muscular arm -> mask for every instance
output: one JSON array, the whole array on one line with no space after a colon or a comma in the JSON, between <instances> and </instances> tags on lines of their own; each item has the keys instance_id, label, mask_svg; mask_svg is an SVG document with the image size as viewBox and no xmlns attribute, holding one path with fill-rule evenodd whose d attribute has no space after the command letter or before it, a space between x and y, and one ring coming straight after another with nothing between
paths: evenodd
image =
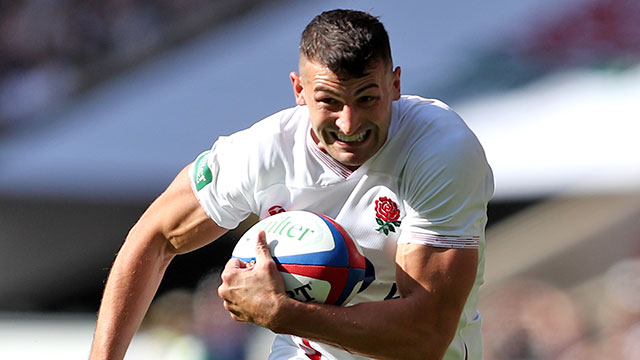
<instances>
[{"instance_id":1,"label":"muscular arm","mask_svg":"<svg viewBox=\"0 0 640 360\"><path fill-rule=\"evenodd\" d=\"M164 193L155 200L131 230L116 258L109 276L101 304L90 359L122 359L131 340L138 328L157 290L165 270L175 255L192 251L216 239L227 231L216 224L203 211L191 189L186 167L178 175Z\"/></svg>"},{"instance_id":2,"label":"muscular arm","mask_svg":"<svg viewBox=\"0 0 640 360\"><path fill-rule=\"evenodd\" d=\"M267 314L259 310L253 313L249 304L243 304L243 296L229 296L233 292L238 290L233 287L234 277L234 264L230 263L223 274L224 283L219 292L226 301L225 305L236 320L249 321L268 327L275 332L293 334L312 340L327 343L354 352L382 359L441 359L454 336L458 321L475 278L477 263L477 251L466 249L442 249L420 245L399 245L396 258L397 266L397 283L403 297L387 301L363 303L347 307L303 303L288 298L282 294L261 296L261 303L256 307L273 309ZM239 270L244 272L269 273L273 274L278 271L268 256L262 261L258 260L253 268ZM280 286L271 286L270 291L278 290ZM273 307L269 307L268 301L273 301Z\"/></svg>"}]
</instances>

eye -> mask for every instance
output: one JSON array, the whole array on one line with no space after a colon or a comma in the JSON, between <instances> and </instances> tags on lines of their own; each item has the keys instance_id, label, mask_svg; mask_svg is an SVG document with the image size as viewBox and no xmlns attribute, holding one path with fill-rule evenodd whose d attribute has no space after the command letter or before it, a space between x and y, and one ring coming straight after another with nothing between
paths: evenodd
<instances>
[{"instance_id":1,"label":"eye","mask_svg":"<svg viewBox=\"0 0 640 360\"><path fill-rule=\"evenodd\" d=\"M366 105L368 104L372 104L377 98L376 96L372 96L366 95L358 98L358 101L362 104Z\"/></svg>"},{"instance_id":2,"label":"eye","mask_svg":"<svg viewBox=\"0 0 640 360\"><path fill-rule=\"evenodd\" d=\"M332 97L321 97L316 101L319 103L319 107L326 110L331 111L335 111L339 110L342 106L342 102Z\"/></svg>"},{"instance_id":3,"label":"eye","mask_svg":"<svg viewBox=\"0 0 640 360\"><path fill-rule=\"evenodd\" d=\"M327 105L332 105L336 103L335 99L331 98L322 98L318 100L320 102Z\"/></svg>"}]
</instances>

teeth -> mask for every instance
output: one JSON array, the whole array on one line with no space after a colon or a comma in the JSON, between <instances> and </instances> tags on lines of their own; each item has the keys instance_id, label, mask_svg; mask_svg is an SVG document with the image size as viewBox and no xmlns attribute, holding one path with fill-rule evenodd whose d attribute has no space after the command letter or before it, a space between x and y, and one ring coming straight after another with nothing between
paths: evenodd
<instances>
[{"instance_id":1,"label":"teeth","mask_svg":"<svg viewBox=\"0 0 640 360\"><path fill-rule=\"evenodd\" d=\"M336 137L341 141L346 142L357 142L361 141L365 138L366 132L366 131L351 136L347 136L345 135L340 133L336 133Z\"/></svg>"}]
</instances>

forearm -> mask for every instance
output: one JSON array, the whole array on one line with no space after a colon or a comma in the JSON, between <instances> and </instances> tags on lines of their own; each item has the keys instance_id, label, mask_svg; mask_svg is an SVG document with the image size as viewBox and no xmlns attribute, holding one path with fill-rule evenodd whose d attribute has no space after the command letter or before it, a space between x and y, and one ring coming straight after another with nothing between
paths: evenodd
<instances>
[{"instance_id":1,"label":"forearm","mask_svg":"<svg viewBox=\"0 0 640 360\"><path fill-rule=\"evenodd\" d=\"M139 327L160 283L165 270L174 255L169 251L165 240L159 237L153 238L148 241L136 241L136 234L133 230L117 256L107 282L100 309L90 359L122 359L131 340Z\"/></svg>"},{"instance_id":2,"label":"forearm","mask_svg":"<svg viewBox=\"0 0 640 360\"><path fill-rule=\"evenodd\" d=\"M463 309L475 278L477 262L477 250L441 249L411 244L398 246L396 253L396 281L402 297L397 299L362 303L347 307L300 302L286 296L283 281L276 264L271 255L265 232L259 232L256 246L256 264L246 264L237 259L230 259L222 274L223 283L217 291L234 320L250 322L268 328L277 333L294 335L311 340L332 345L350 352L357 353L380 359L442 359L454 336Z\"/></svg>"},{"instance_id":3,"label":"forearm","mask_svg":"<svg viewBox=\"0 0 640 360\"><path fill-rule=\"evenodd\" d=\"M410 298L401 298L386 301L363 303L348 307L342 307L314 304L307 304L295 301L286 301L280 316L272 328L275 332L292 334L315 341L326 343L353 352L380 359L441 359L453 337L459 316L456 312L442 311L428 311L423 302L419 304Z\"/></svg>"}]
</instances>

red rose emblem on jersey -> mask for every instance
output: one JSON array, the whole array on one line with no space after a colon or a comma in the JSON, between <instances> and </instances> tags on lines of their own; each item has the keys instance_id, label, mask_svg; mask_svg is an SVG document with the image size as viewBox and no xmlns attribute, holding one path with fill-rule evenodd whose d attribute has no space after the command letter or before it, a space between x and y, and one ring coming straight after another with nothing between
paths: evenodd
<instances>
[{"instance_id":1,"label":"red rose emblem on jersey","mask_svg":"<svg viewBox=\"0 0 640 360\"><path fill-rule=\"evenodd\" d=\"M400 215L400 211L396 203L392 200L386 197L382 197L375 201L377 217L384 221L395 221L399 219Z\"/></svg>"},{"instance_id":2,"label":"red rose emblem on jersey","mask_svg":"<svg viewBox=\"0 0 640 360\"><path fill-rule=\"evenodd\" d=\"M386 197L381 197L375 201L376 221L379 226L375 231L382 231L386 236L391 232L395 232L395 226L400 226L401 222L397 220L400 218L400 211L396 203L392 200Z\"/></svg>"}]
</instances>

